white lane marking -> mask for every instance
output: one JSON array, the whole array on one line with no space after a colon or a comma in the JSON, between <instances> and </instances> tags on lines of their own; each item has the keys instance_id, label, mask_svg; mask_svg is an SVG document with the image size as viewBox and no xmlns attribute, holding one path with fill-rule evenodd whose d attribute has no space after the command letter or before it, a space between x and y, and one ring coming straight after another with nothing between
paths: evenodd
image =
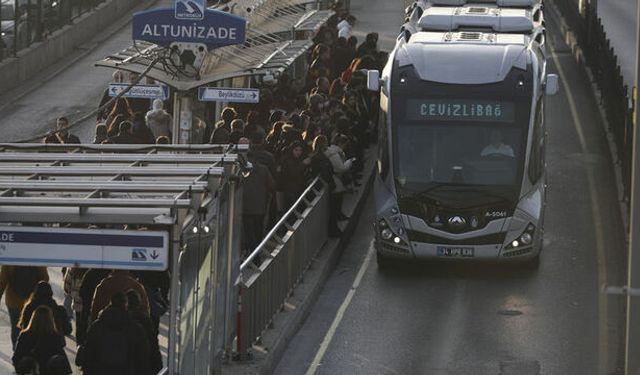
<instances>
[{"instance_id":1,"label":"white lane marking","mask_svg":"<svg viewBox=\"0 0 640 375\"><path fill-rule=\"evenodd\" d=\"M600 290L605 286L607 281L604 237L602 227L600 208L600 203L596 191L595 177L591 168L586 164L586 169L591 201L593 225L595 231L598 273L598 314L599 318L598 327L599 336L598 345L599 349L598 354L598 374L606 374L608 366L608 330L607 326L608 318L608 310L606 296ZM552 50L552 57L555 64L568 100L573 124L578 136L579 141L581 148L583 154L588 154L585 136L579 121L579 115L573 94L567 82L566 76L557 56L555 52L555 46L553 42L549 40Z\"/></svg>"},{"instance_id":2,"label":"white lane marking","mask_svg":"<svg viewBox=\"0 0 640 375\"><path fill-rule=\"evenodd\" d=\"M314 375L316 372L336 332L338 327L342 320L346 311L352 300L355 293L361 282L365 273L369 266L374 250L374 245L371 244L364 260L350 289L337 312L335 317L320 346L320 347L306 373L306 375Z\"/></svg>"}]
</instances>

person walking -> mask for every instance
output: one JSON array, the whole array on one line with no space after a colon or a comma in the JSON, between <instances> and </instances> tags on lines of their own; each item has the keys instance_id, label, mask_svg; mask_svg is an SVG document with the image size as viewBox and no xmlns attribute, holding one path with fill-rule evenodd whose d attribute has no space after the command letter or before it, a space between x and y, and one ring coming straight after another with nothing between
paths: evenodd
<instances>
[{"instance_id":1,"label":"person walking","mask_svg":"<svg viewBox=\"0 0 640 375\"><path fill-rule=\"evenodd\" d=\"M149 343L150 365L153 374L157 374L163 367L162 359L159 347L158 334L154 327L149 315L145 312L141 302L141 298L138 292L132 289L126 292L128 307L128 312L131 319L142 327Z\"/></svg>"},{"instance_id":2,"label":"person walking","mask_svg":"<svg viewBox=\"0 0 640 375\"><path fill-rule=\"evenodd\" d=\"M76 358L76 364L81 367L84 375L147 375L151 373L149 344L143 328L130 317L127 311L127 298L123 292L116 292L110 296L110 303L100 314L97 320L89 327L84 344L79 348Z\"/></svg>"},{"instance_id":3,"label":"person walking","mask_svg":"<svg viewBox=\"0 0 640 375\"><path fill-rule=\"evenodd\" d=\"M82 344L85 338L86 332L90 322L91 312L91 305L96 288L109 274L111 270L105 269L89 269L83 276L79 291L80 298L83 302L82 312L77 320L76 329L76 340L78 344Z\"/></svg>"},{"instance_id":4,"label":"person walking","mask_svg":"<svg viewBox=\"0 0 640 375\"><path fill-rule=\"evenodd\" d=\"M49 362L53 357L62 358L66 361L66 368L63 374L71 374L72 371L64 351L65 343L64 336L57 331L54 318L54 314L49 306L41 305L35 309L27 325L20 333L12 359L13 364L18 373L24 358L33 357L37 362L41 375L52 375L49 371Z\"/></svg>"},{"instance_id":5,"label":"person walking","mask_svg":"<svg viewBox=\"0 0 640 375\"><path fill-rule=\"evenodd\" d=\"M40 306L48 306L52 311L56 326L56 330L63 335L68 335L71 333L72 327L65 309L56 302L53 298L53 292L50 284L46 281L39 281L26 303L21 313L20 319L17 326L22 330L26 329L31 319L33 312Z\"/></svg>"},{"instance_id":6,"label":"person walking","mask_svg":"<svg viewBox=\"0 0 640 375\"><path fill-rule=\"evenodd\" d=\"M5 294L5 301L9 314L11 326L11 340L14 347L18 336L19 332L18 324L23 307L27 300L39 281L49 281L49 276L46 267L14 266L3 265L0 270L0 300Z\"/></svg>"},{"instance_id":7,"label":"person walking","mask_svg":"<svg viewBox=\"0 0 640 375\"><path fill-rule=\"evenodd\" d=\"M334 137L333 144L326 149L325 154L331 163L334 174L333 178L335 186L330 196L329 202L330 210L330 235L335 237L341 235L341 232L337 226L337 221L349 219L350 218L342 213L342 206L344 194L346 187L347 174L350 170L353 163L353 159L346 159L344 150L348 144L348 137L338 134Z\"/></svg>"},{"instance_id":8,"label":"person walking","mask_svg":"<svg viewBox=\"0 0 640 375\"><path fill-rule=\"evenodd\" d=\"M82 299L80 295L80 290L83 278L88 269L85 268L73 267L69 267L64 275L63 282L64 283L63 287L65 294L69 295L72 301L71 307L75 316L76 332L76 339L79 331L86 331L86 327L82 326L84 323L81 318L83 309Z\"/></svg>"},{"instance_id":9,"label":"person walking","mask_svg":"<svg viewBox=\"0 0 640 375\"><path fill-rule=\"evenodd\" d=\"M136 290L140 295L142 299L142 303L145 311L149 313L150 309L147 295L143 286L134 278L133 278L128 270L113 270L108 277L101 281L96 288L91 307L91 316L92 320L96 320L101 310L107 306L112 295L118 292L122 292L123 293L130 289Z\"/></svg>"}]
</instances>

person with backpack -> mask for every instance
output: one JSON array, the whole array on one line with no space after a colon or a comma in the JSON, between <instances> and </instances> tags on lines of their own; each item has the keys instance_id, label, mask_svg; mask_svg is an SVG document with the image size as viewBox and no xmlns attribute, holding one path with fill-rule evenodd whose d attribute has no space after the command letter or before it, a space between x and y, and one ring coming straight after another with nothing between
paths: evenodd
<instances>
[{"instance_id":1,"label":"person with backpack","mask_svg":"<svg viewBox=\"0 0 640 375\"><path fill-rule=\"evenodd\" d=\"M72 371L64 350L65 345L65 338L57 331L54 320L54 315L50 307L42 304L35 309L25 329L23 329L18 338L12 360L17 372L19 371L22 361L25 357L33 357L37 362L41 375L52 375L48 370L48 363L54 357L59 357L65 364L64 371L57 371L58 374L71 374Z\"/></svg>"},{"instance_id":2,"label":"person with backpack","mask_svg":"<svg viewBox=\"0 0 640 375\"><path fill-rule=\"evenodd\" d=\"M110 303L100 314L97 320L89 327L84 344L78 349L76 364L81 367L84 375L142 375L151 374L149 343L143 328L130 317L127 311L127 298L123 292L118 292L111 295Z\"/></svg>"},{"instance_id":3,"label":"person with backpack","mask_svg":"<svg viewBox=\"0 0 640 375\"><path fill-rule=\"evenodd\" d=\"M43 305L49 307L53 313L56 329L61 335L69 335L72 330L71 324L65 308L57 304L57 303L53 298L53 292L50 284L46 281L39 281L33 292L25 304L18 323L18 327L22 330L26 329L31 319L32 314L38 307Z\"/></svg>"},{"instance_id":4,"label":"person with backpack","mask_svg":"<svg viewBox=\"0 0 640 375\"><path fill-rule=\"evenodd\" d=\"M18 266L13 266L5 265L0 268L0 300L5 294L5 303L9 312L11 327L11 338L14 348L20 331L17 325L24 305L39 281L49 281L49 276L46 267Z\"/></svg>"}]
</instances>

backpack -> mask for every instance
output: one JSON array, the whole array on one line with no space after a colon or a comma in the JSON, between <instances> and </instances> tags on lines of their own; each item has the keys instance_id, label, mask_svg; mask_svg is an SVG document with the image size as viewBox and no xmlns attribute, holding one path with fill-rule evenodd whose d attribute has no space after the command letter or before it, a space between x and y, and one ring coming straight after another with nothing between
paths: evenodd
<instances>
[{"instance_id":1,"label":"backpack","mask_svg":"<svg viewBox=\"0 0 640 375\"><path fill-rule=\"evenodd\" d=\"M11 289L20 297L27 299L31 294L40 280L38 268L34 267L24 266L17 266L13 268L13 273L9 281Z\"/></svg>"},{"instance_id":2,"label":"backpack","mask_svg":"<svg viewBox=\"0 0 640 375\"><path fill-rule=\"evenodd\" d=\"M125 326L118 330L108 329L101 335L98 347L96 368L113 369L128 369L129 338L127 332L130 327Z\"/></svg>"}]
</instances>

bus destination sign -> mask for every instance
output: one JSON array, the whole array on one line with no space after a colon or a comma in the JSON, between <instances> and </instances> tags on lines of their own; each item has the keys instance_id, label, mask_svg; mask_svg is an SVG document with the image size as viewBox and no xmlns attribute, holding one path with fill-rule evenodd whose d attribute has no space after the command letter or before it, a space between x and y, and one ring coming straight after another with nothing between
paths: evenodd
<instances>
[{"instance_id":1,"label":"bus destination sign","mask_svg":"<svg viewBox=\"0 0 640 375\"><path fill-rule=\"evenodd\" d=\"M406 114L407 120L421 121L422 120L445 121L465 121L488 122L513 122L515 119L515 108L513 102L461 99L412 99L407 101Z\"/></svg>"}]
</instances>

